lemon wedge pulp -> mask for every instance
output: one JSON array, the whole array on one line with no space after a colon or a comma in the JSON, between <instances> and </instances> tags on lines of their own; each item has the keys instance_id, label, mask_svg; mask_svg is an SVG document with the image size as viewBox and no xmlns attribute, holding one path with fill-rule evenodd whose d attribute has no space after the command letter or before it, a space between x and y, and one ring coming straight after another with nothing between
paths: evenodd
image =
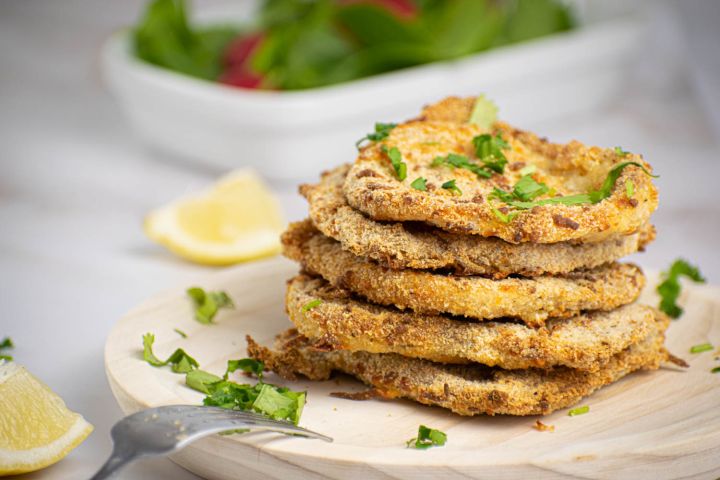
<instances>
[{"instance_id":1,"label":"lemon wedge pulp","mask_svg":"<svg viewBox=\"0 0 720 480\"><path fill-rule=\"evenodd\" d=\"M280 250L279 236L286 225L277 200L254 172L250 170L239 170L225 176L210 190L201 194L179 200L150 213L146 218L144 226L146 234L152 239L183 258L199 263L213 265L226 265L277 254Z\"/></svg>"},{"instance_id":2,"label":"lemon wedge pulp","mask_svg":"<svg viewBox=\"0 0 720 480\"><path fill-rule=\"evenodd\" d=\"M63 458L89 435L94 428L82 416L69 410L61 398L26 370L13 362L0 362L0 476L35 471L55 463Z\"/></svg>"}]
</instances>

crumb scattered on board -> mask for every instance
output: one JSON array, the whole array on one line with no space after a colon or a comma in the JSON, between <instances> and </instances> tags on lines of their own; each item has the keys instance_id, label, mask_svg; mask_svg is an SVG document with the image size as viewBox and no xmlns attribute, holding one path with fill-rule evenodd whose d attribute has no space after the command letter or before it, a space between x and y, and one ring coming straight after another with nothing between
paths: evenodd
<instances>
[{"instance_id":1,"label":"crumb scattered on board","mask_svg":"<svg viewBox=\"0 0 720 480\"><path fill-rule=\"evenodd\" d=\"M547 425L543 423L539 420L538 419L533 427L534 428L539 431L548 431L553 432L555 429L554 425Z\"/></svg>"}]
</instances>

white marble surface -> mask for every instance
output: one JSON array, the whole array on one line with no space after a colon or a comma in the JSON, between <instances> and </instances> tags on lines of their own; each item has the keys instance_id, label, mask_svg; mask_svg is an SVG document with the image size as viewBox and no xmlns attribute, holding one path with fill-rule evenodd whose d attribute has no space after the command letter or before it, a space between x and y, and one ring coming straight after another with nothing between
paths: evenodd
<instances>
[{"instance_id":1,"label":"white marble surface","mask_svg":"<svg viewBox=\"0 0 720 480\"><path fill-rule=\"evenodd\" d=\"M134 21L140 1L108 2L4 0L0 6L0 261L0 336L9 335L16 341L15 358L59 393L72 409L80 412L97 427L89 439L60 464L25 478L44 479L88 477L110 451L109 428L121 416L104 377L102 355L104 339L117 318L144 299L172 285L188 285L193 277L213 270L181 262L146 240L141 230L141 218L151 208L210 182L217 174L179 163L147 150L133 137L115 105L102 88L96 66L97 45L115 27ZM710 281L720 282L720 256L716 250L720 233L720 165L718 141L712 134L692 94L681 77L665 81L642 73L630 77L624 95L606 109L579 117L531 127L554 140L576 139L643 152L660 175L661 205L654 219L659 231L658 240L634 260L649 268L662 268L679 255L698 263ZM119 478L191 479L195 477L165 459L146 460L128 469ZM275 185L289 219L300 219L307 209L292 185ZM662 50L648 55L663 59Z\"/></svg>"}]
</instances>

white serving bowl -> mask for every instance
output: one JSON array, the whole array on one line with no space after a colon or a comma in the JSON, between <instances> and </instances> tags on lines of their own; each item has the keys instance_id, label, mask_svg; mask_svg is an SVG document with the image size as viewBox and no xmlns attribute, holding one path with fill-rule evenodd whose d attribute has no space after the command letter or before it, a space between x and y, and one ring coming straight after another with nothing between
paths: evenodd
<instances>
[{"instance_id":1,"label":"white serving bowl","mask_svg":"<svg viewBox=\"0 0 720 480\"><path fill-rule=\"evenodd\" d=\"M320 170L355 159L355 141L371 131L375 121L398 121L416 116L422 106L448 95L473 95L482 92L499 104L501 117L520 127L527 127L539 121L593 109L604 103L616 93L630 64L637 52L641 24L631 18L584 25L576 30L451 61L424 65L329 87L290 92L244 90L196 79L145 63L131 54L129 31L119 32L107 40L102 53L104 79L140 136L151 145L175 155L221 169L252 166L269 179L292 181L314 177Z\"/></svg>"}]
</instances>

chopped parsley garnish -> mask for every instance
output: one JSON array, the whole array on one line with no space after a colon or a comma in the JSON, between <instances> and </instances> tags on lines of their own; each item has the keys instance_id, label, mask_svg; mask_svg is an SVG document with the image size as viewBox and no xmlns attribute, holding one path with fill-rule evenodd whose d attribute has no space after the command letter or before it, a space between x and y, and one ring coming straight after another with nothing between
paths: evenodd
<instances>
[{"instance_id":1,"label":"chopped parsley garnish","mask_svg":"<svg viewBox=\"0 0 720 480\"><path fill-rule=\"evenodd\" d=\"M11 349L15 347L10 337L5 337L0 344L0 350L7 349ZM14 359L11 355L4 354L0 351L0 360L4 360L11 361Z\"/></svg>"},{"instance_id":2,"label":"chopped parsley garnish","mask_svg":"<svg viewBox=\"0 0 720 480\"><path fill-rule=\"evenodd\" d=\"M175 328L174 331L183 338L187 338L187 334L183 331L179 329Z\"/></svg>"},{"instance_id":3,"label":"chopped parsley garnish","mask_svg":"<svg viewBox=\"0 0 720 480\"><path fill-rule=\"evenodd\" d=\"M234 304L231 298L223 291L213 291L205 292L205 290L199 287L191 287L186 291L193 301L195 306L195 319L202 324L210 324L220 308L233 308Z\"/></svg>"},{"instance_id":4,"label":"chopped parsley garnish","mask_svg":"<svg viewBox=\"0 0 720 480\"><path fill-rule=\"evenodd\" d=\"M208 372L201 370L192 370L186 374L186 385L193 389L206 394L210 394L210 385L223 381L223 378Z\"/></svg>"},{"instance_id":5,"label":"chopped parsley garnish","mask_svg":"<svg viewBox=\"0 0 720 480\"><path fill-rule=\"evenodd\" d=\"M508 192L495 187L493 191L490 195L490 198L497 198L512 206L529 203L537 197L547 193L551 190L545 183L535 181L529 173L521 177L515 185L512 191ZM510 212L506 214L494 207L493 208L493 213L498 219L504 223L508 223L520 213L519 211Z\"/></svg>"},{"instance_id":6,"label":"chopped parsley garnish","mask_svg":"<svg viewBox=\"0 0 720 480\"><path fill-rule=\"evenodd\" d=\"M229 374L239 370L243 371L250 374L254 374L260 381L262 379L264 368L263 362L249 358L243 358L245 359L231 360L228 361L227 368L223 378L227 380Z\"/></svg>"},{"instance_id":7,"label":"chopped parsley garnish","mask_svg":"<svg viewBox=\"0 0 720 480\"><path fill-rule=\"evenodd\" d=\"M498 173L503 174L505 166L508 162L502 150L510 149L509 144L503 140L500 134L493 136L489 134L483 134L473 138L472 142L475 147L476 156L483 162L486 167Z\"/></svg>"},{"instance_id":8,"label":"chopped parsley garnish","mask_svg":"<svg viewBox=\"0 0 720 480\"><path fill-rule=\"evenodd\" d=\"M464 155L451 153L444 157L439 156L435 158L431 164L431 167L446 166L453 168L461 168L466 169L474 173L479 177L484 178L490 178L493 173L482 167L472 162Z\"/></svg>"},{"instance_id":9,"label":"chopped parsley garnish","mask_svg":"<svg viewBox=\"0 0 720 480\"><path fill-rule=\"evenodd\" d=\"M356 146L359 150L363 142L368 141L373 142L377 142L383 140L388 137L390 133L397 125L396 123L386 123L379 122L375 123L374 132L368 134L356 142Z\"/></svg>"},{"instance_id":10,"label":"chopped parsley garnish","mask_svg":"<svg viewBox=\"0 0 720 480\"><path fill-rule=\"evenodd\" d=\"M536 192L548 188L543 194L551 191L544 183L539 183L530 178L534 184L527 180L528 175L523 176L513 190L513 192L507 192L496 188L491 195L520 210L526 210L538 206L552 204L574 205L598 203L610 196L617 180L621 174L623 169L630 165L634 165L639 167L647 174L656 178L640 164L636 162L624 162L614 166L608 173L600 189L592 191L588 193L557 197L531 201L523 200L520 195L531 196ZM527 182L518 189L518 185L522 182Z\"/></svg>"},{"instance_id":11,"label":"chopped parsley garnish","mask_svg":"<svg viewBox=\"0 0 720 480\"><path fill-rule=\"evenodd\" d=\"M704 283L705 280L697 267L691 265L683 259L677 259L673 263L668 271L662 273L661 278L664 280L655 288L661 298L659 309L668 315L672 318L678 318L684 310L676 304L681 291L680 277L684 276L697 283Z\"/></svg>"},{"instance_id":12,"label":"chopped parsley garnish","mask_svg":"<svg viewBox=\"0 0 720 480\"><path fill-rule=\"evenodd\" d=\"M711 373L720 373L720 366L716 367L715 367L711 369Z\"/></svg>"},{"instance_id":13,"label":"chopped parsley garnish","mask_svg":"<svg viewBox=\"0 0 720 480\"><path fill-rule=\"evenodd\" d=\"M625 184L626 190L626 194L627 198L633 198L634 192L634 183L630 180L628 179Z\"/></svg>"},{"instance_id":14,"label":"chopped parsley garnish","mask_svg":"<svg viewBox=\"0 0 720 480\"><path fill-rule=\"evenodd\" d=\"M568 413L568 416L575 416L585 414L589 412L590 408L586 405L587 406L583 406L571 409Z\"/></svg>"},{"instance_id":15,"label":"chopped parsley garnish","mask_svg":"<svg viewBox=\"0 0 720 480\"><path fill-rule=\"evenodd\" d=\"M207 395L203 401L203 405L238 410L253 411L277 420L285 420L298 424L305 402L306 392L296 392L287 388L263 382L261 377L264 366L260 361L249 359L234 360L228 361L228 370L224 379L213 374L199 370L188 372L186 376L186 384L190 387ZM227 380L227 374L235 367L258 374L259 380L255 385L241 384Z\"/></svg>"},{"instance_id":16,"label":"chopped parsley garnish","mask_svg":"<svg viewBox=\"0 0 720 480\"><path fill-rule=\"evenodd\" d=\"M413 438L406 442L407 448L423 449L427 449L434 446L444 446L447 440L447 435L443 432L439 430L430 428L424 425L419 425L417 437Z\"/></svg>"},{"instance_id":17,"label":"chopped parsley garnish","mask_svg":"<svg viewBox=\"0 0 720 480\"><path fill-rule=\"evenodd\" d=\"M456 195L462 195L462 193L460 189L456 185L455 181L457 180L453 179L446 182L441 185L441 188L445 189L451 192Z\"/></svg>"},{"instance_id":18,"label":"chopped parsley garnish","mask_svg":"<svg viewBox=\"0 0 720 480\"><path fill-rule=\"evenodd\" d=\"M497 118L498 108L494 103L481 94L477 96L474 106L469 119L468 123L475 124L485 129L490 128Z\"/></svg>"},{"instance_id":19,"label":"chopped parsley garnish","mask_svg":"<svg viewBox=\"0 0 720 480\"><path fill-rule=\"evenodd\" d=\"M708 351L713 350L713 345L709 343L705 343L703 344L695 345L690 348L690 353L700 353Z\"/></svg>"},{"instance_id":20,"label":"chopped parsley garnish","mask_svg":"<svg viewBox=\"0 0 720 480\"><path fill-rule=\"evenodd\" d=\"M615 154L621 157L624 157L630 154L630 152L626 151L623 150L620 146L616 146L614 149Z\"/></svg>"},{"instance_id":21,"label":"chopped parsley garnish","mask_svg":"<svg viewBox=\"0 0 720 480\"><path fill-rule=\"evenodd\" d=\"M198 362L187 354L183 349L178 348L164 361L157 358L153 352L153 345L155 338L154 334L148 333L143 336L143 359L151 365L157 367L164 366L170 364L173 372L178 373L187 373L195 369L199 366Z\"/></svg>"},{"instance_id":22,"label":"chopped parsley garnish","mask_svg":"<svg viewBox=\"0 0 720 480\"><path fill-rule=\"evenodd\" d=\"M315 299L305 304L302 308L302 312L306 312L322 304L322 300L318 299Z\"/></svg>"},{"instance_id":23,"label":"chopped parsley garnish","mask_svg":"<svg viewBox=\"0 0 720 480\"><path fill-rule=\"evenodd\" d=\"M494 207L493 206L492 211L492 212L501 222L506 223L510 223L520 212L515 211L515 212L504 213L498 209Z\"/></svg>"},{"instance_id":24,"label":"chopped parsley garnish","mask_svg":"<svg viewBox=\"0 0 720 480\"><path fill-rule=\"evenodd\" d=\"M402 155L400 151L397 147L393 147L389 149L384 145L382 145L382 150L388 157L396 174L397 178L401 181L405 179L407 175L407 167L406 163L402 161Z\"/></svg>"},{"instance_id":25,"label":"chopped parsley garnish","mask_svg":"<svg viewBox=\"0 0 720 480\"><path fill-rule=\"evenodd\" d=\"M531 175L524 175L518 180L513 189L513 195L518 199L522 201L530 201L541 195L548 193L551 189L544 183L535 181Z\"/></svg>"},{"instance_id":26,"label":"chopped parsley garnish","mask_svg":"<svg viewBox=\"0 0 720 480\"><path fill-rule=\"evenodd\" d=\"M427 189L426 183L426 179L422 177L418 177L411 183L411 187L417 190L422 191L426 191Z\"/></svg>"}]
</instances>

